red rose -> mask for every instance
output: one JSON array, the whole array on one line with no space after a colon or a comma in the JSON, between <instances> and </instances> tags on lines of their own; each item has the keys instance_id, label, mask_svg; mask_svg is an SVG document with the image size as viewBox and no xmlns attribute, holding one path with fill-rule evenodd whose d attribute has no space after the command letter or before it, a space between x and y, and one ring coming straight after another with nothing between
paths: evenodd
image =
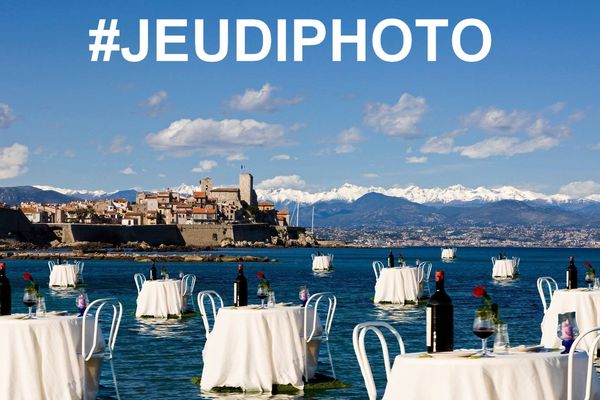
<instances>
[{"instance_id":1,"label":"red rose","mask_svg":"<svg viewBox=\"0 0 600 400\"><path fill-rule=\"evenodd\" d=\"M486 292L484 287L482 286L478 286L474 288L472 292L475 297L480 298L484 296L485 296Z\"/></svg>"},{"instance_id":2,"label":"red rose","mask_svg":"<svg viewBox=\"0 0 600 400\"><path fill-rule=\"evenodd\" d=\"M590 268L592 268L592 266L590 262L585 262L585 267Z\"/></svg>"},{"instance_id":3,"label":"red rose","mask_svg":"<svg viewBox=\"0 0 600 400\"><path fill-rule=\"evenodd\" d=\"M30 273L26 272L23 275L23 279L28 281L32 280L32 275Z\"/></svg>"},{"instance_id":4,"label":"red rose","mask_svg":"<svg viewBox=\"0 0 600 400\"><path fill-rule=\"evenodd\" d=\"M264 278L264 273L261 271L257 273L257 278L262 279Z\"/></svg>"}]
</instances>

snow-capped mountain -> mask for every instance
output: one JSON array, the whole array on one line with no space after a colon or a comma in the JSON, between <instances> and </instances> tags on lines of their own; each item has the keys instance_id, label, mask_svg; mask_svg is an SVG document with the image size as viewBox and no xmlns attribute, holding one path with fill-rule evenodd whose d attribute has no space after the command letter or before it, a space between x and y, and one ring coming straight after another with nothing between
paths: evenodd
<instances>
[{"instance_id":1,"label":"snow-capped mountain","mask_svg":"<svg viewBox=\"0 0 600 400\"><path fill-rule=\"evenodd\" d=\"M523 190L510 186L505 186L494 188L479 187L471 189L461 185L454 185L444 188L422 188L417 186L397 187L388 188L371 186L367 187L347 183L339 187L327 191L311 193L295 189L283 189L257 190L258 199L273 201L277 203L298 202L305 204L310 204L322 201L339 200L349 202L354 201L367 193L379 193L393 197L400 197L419 204L445 204L457 202L494 202L503 200L534 201L556 204L566 203L570 201L575 200L566 195L561 194L547 195L527 190ZM584 200L600 201L600 195L594 195Z\"/></svg>"},{"instance_id":2,"label":"snow-capped mountain","mask_svg":"<svg viewBox=\"0 0 600 400\"><path fill-rule=\"evenodd\" d=\"M33 185L33 187L46 191L53 191L69 196L81 198L98 198L106 195L110 195L112 193L101 190L72 189L62 188L45 185Z\"/></svg>"}]
</instances>

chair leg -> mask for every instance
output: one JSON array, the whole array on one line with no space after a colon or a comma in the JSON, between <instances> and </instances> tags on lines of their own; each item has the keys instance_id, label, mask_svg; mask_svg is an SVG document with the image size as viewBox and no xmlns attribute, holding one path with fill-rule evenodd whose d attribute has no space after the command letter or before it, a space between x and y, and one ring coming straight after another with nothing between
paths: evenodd
<instances>
[{"instance_id":1,"label":"chair leg","mask_svg":"<svg viewBox=\"0 0 600 400\"><path fill-rule=\"evenodd\" d=\"M334 379L335 381L336 377L333 364L331 353L330 351L329 340L326 341L328 355L330 363L332 374L333 379Z\"/></svg>"},{"instance_id":2,"label":"chair leg","mask_svg":"<svg viewBox=\"0 0 600 400\"><path fill-rule=\"evenodd\" d=\"M86 369L85 360L83 360L83 354L82 357L81 368L83 377L82 384L82 400L86 400L86 389L87 391L86 384Z\"/></svg>"},{"instance_id":3,"label":"chair leg","mask_svg":"<svg viewBox=\"0 0 600 400\"><path fill-rule=\"evenodd\" d=\"M114 369L114 365L112 359L112 357L110 360L111 370L115 387L116 395L118 400L120 400L120 396L119 392L118 387L116 376Z\"/></svg>"}]
</instances>

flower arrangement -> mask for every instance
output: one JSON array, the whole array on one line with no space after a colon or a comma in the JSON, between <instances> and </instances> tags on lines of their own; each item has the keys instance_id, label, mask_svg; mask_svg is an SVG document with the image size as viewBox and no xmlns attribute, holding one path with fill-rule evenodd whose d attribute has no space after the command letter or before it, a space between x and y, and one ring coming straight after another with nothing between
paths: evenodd
<instances>
[{"instance_id":1,"label":"flower arrangement","mask_svg":"<svg viewBox=\"0 0 600 400\"><path fill-rule=\"evenodd\" d=\"M25 292L34 294L37 296L35 297L40 296L40 292L39 285L34 279L32 275L28 272L26 272L22 275L24 280L29 282L25 288Z\"/></svg>"},{"instance_id":2,"label":"flower arrangement","mask_svg":"<svg viewBox=\"0 0 600 400\"><path fill-rule=\"evenodd\" d=\"M257 274L257 278L260 280L258 286L262 288L264 288L269 291L271 290L269 281L266 279L265 274L261 271L260 270Z\"/></svg>"},{"instance_id":3,"label":"flower arrangement","mask_svg":"<svg viewBox=\"0 0 600 400\"><path fill-rule=\"evenodd\" d=\"M474 287L472 292L474 297L482 299L482 304L476 309L480 313L485 314L490 313L493 319L494 324L498 324L503 323L499 318L499 314L498 305L492 301L491 296L486 292L485 288L481 285Z\"/></svg>"},{"instance_id":4,"label":"flower arrangement","mask_svg":"<svg viewBox=\"0 0 600 400\"><path fill-rule=\"evenodd\" d=\"M596 274L594 269L591 263L586 261L585 264L586 270L586 274L589 274L595 277Z\"/></svg>"}]
</instances>

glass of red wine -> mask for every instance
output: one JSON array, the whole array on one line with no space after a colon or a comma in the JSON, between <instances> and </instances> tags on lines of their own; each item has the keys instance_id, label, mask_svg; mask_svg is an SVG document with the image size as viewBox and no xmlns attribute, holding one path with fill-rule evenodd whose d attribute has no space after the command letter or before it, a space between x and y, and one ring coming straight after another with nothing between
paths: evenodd
<instances>
[{"instance_id":1,"label":"glass of red wine","mask_svg":"<svg viewBox=\"0 0 600 400\"><path fill-rule=\"evenodd\" d=\"M266 308L265 305L265 300L268 296L268 289L266 286L260 285L259 284L257 292L257 296L261 301L261 308Z\"/></svg>"},{"instance_id":2,"label":"glass of red wine","mask_svg":"<svg viewBox=\"0 0 600 400\"><path fill-rule=\"evenodd\" d=\"M37 298L36 293L28 288L26 288L24 293L23 300L24 305L28 307L28 315L27 319L32 319L33 317L32 312L32 308L37 302Z\"/></svg>"},{"instance_id":3,"label":"glass of red wine","mask_svg":"<svg viewBox=\"0 0 600 400\"><path fill-rule=\"evenodd\" d=\"M494 332L494 325L493 316L491 310L487 309L480 310L476 310L473 325L473 333L482 340L482 348L481 357L492 357L487 354L487 340Z\"/></svg>"}]
</instances>

